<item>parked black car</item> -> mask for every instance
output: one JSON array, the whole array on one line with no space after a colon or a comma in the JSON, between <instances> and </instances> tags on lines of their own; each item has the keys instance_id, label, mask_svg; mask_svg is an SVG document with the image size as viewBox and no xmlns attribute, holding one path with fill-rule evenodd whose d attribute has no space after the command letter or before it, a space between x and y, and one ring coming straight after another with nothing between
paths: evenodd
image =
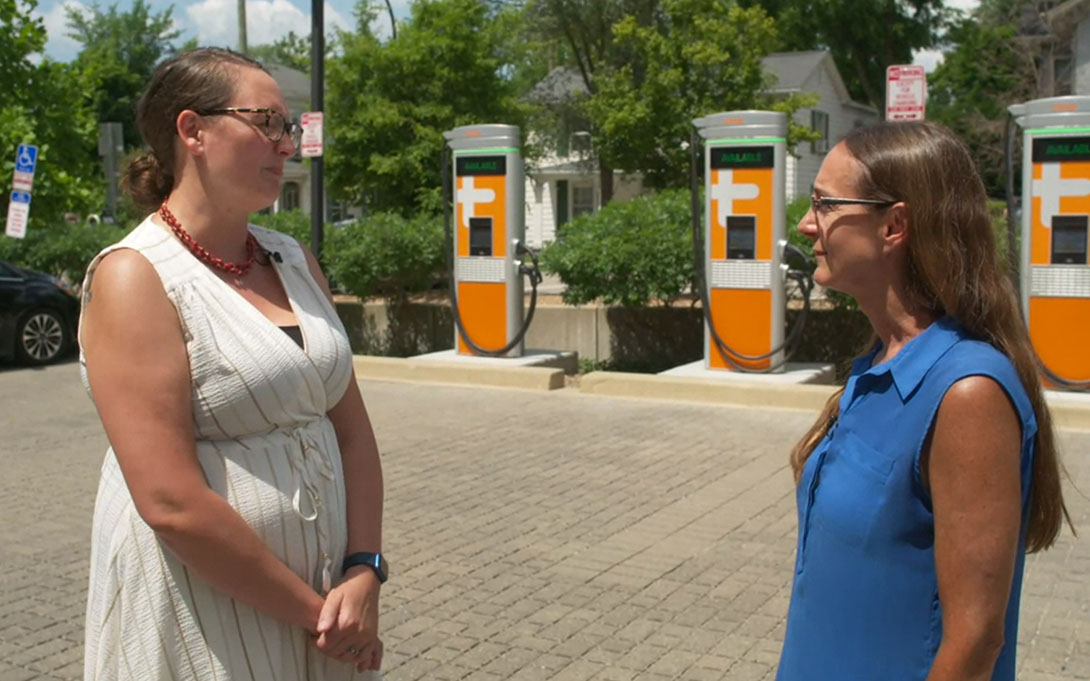
<instances>
[{"instance_id":1,"label":"parked black car","mask_svg":"<svg viewBox=\"0 0 1090 681\"><path fill-rule=\"evenodd\" d=\"M0 358L13 358L23 363L34 365L46 364L63 355L71 346L75 338L80 308L80 301L74 289L55 277L19 267L0 259Z\"/></svg>"}]
</instances>

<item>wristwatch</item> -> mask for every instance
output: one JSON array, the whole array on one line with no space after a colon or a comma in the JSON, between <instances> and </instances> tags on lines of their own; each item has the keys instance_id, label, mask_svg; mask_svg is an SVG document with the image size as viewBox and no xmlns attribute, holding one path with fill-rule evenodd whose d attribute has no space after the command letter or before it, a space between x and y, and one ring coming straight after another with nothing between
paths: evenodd
<instances>
[{"instance_id":1,"label":"wristwatch","mask_svg":"<svg viewBox=\"0 0 1090 681\"><path fill-rule=\"evenodd\" d=\"M356 566L365 565L371 568L375 573L380 583L385 583L388 578L388 566L386 561L381 553L363 552L358 552L349 555L345 558L342 567L342 574L347 572L351 568Z\"/></svg>"}]
</instances>

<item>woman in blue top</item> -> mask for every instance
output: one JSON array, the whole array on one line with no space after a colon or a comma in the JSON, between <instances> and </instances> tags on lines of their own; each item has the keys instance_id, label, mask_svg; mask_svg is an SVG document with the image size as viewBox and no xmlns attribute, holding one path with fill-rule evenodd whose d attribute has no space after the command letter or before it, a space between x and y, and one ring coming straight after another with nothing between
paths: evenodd
<instances>
[{"instance_id":1,"label":"woman in blue top","mask_svg":"<svg viewBox=\"0 0 1090 681\"><path fill-rule=\"evenodd\" d=\"M815 181L810 210L798 226L814 243L817 283L854 296L877 336L869 352L856 361L845 388L832 397L815 424L794 449L791 461L797 483L799 531L793 589L778 677L779 681L1014 680L1018 613L1024 554L1051 546L1066 516L1052 426L1038 377L1033 350L1007 272L996 251L983 186L966 147L945 128L931 123L896 123L854 130L828 154Z\"/></svg>"}]
</instances>

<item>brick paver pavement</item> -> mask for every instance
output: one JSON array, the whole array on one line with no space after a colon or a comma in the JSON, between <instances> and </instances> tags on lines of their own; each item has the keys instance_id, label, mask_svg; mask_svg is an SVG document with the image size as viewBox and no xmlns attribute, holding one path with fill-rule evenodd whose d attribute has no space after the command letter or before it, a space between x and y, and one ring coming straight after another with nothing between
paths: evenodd
<instances>
[{"instance_id":1,"label":"brick paver pavement","mask_svg":"<svg viewBox=\"0 0 1090 681\"><path fill-rule=\"evenodd\" d=\"M601 398L568 391L544 393L416 384L364 383L364 392L382 448L387 490L385 540L394 576L384 589L382 621L388 681L443 680L520 681L767 679L774 676L789 593L795 525L792 483L784 462L789 445L814 416L810 413ZM0 681L79 679L91 507L105 441L92 406L81 390L75 363L42 370L0 369ZM1090 540L1065 536L1054 550L1029 558L1023 601L1019 678L1027 681L1090 680ZM1090 492L1089 434L1064 432L1061 437L1069 470L1081 489ZM1070 489L1069 506L1084 531L1090 534L1090 500Z\"/></svg>"}]
</instances>

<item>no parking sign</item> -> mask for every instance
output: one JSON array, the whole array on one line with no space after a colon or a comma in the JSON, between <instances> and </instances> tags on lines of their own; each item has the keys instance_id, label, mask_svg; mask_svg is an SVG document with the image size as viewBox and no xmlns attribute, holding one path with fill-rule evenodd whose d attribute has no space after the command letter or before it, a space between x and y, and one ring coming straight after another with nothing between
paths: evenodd
<instances>
[{"instance_id":1,"label":"no parking sign","mask_svg":"<svg viewBox=\"0 0 1090 681\"><path fill-rule=\"evenodd\" d=\"M10 237L19 238L25 238L30 201L30 196L29 192L11 191L6 223L5 234Z\"/></svg>"}]
</instances>

